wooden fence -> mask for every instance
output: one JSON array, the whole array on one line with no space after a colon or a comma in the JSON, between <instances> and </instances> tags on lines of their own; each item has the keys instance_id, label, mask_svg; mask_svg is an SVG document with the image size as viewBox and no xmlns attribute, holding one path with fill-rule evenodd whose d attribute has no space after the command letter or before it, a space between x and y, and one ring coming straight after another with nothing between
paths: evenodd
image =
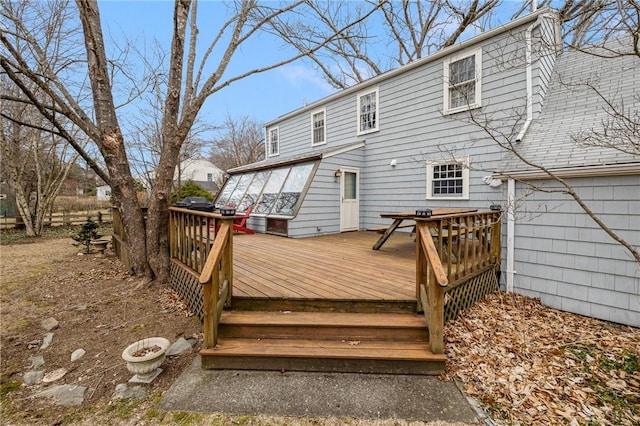
<instances>
[{"instance_id":1,"label":"wooden fence","mask_svg":"<svg viewBox=\"0 0 640 426\"><path fill-rule=\"evenodd\" d=\"M63 226L80 225L86 222L87 218L91 218L95 222L100 224L107 223L111 223L113 220L112 212L108 210L102 211L78 212L66 212L51 214L44 222L44 227L55 226ZM18 217L6 217L0 218L0 229L23 228L24 224L21 217L17 216Z\"/></svg>"}]
</instances>

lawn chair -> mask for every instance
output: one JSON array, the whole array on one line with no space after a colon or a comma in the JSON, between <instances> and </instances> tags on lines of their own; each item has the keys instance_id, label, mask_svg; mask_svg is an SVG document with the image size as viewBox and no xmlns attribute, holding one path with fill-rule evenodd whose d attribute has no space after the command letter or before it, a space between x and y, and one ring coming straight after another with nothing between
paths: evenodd
<instances>
[{"instance_id":1,"label":"lawn chair","mask_svg":"<svg viewBox=\"0 0 640 426\"><path fill-rule=\"evenodd\" d=\"M233 232L243 232L249 234L254 234L255 232L251 229L246 227L246 223L253 209L253 205L249 205L242 216L238 215L234 218L233 225Z\"/></svg>"}]
</instances>

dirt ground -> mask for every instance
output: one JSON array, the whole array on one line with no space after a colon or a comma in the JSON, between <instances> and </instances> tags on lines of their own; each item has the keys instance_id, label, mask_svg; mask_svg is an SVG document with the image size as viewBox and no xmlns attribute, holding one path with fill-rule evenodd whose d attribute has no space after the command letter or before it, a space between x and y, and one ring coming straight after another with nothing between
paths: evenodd
<instances>
[{"instance_id":1,"label":"dirt ground","mask_svg":"<svg viewBox=\"0 0 640 426\"><path fill-rule=\"evenodd\" d=\"M43 399L33 399L29 396L40 390L41 385L15 387L22 382L22 375L31 365L30 356L43 355L47 372L64 367L68 372L60 382L90 387L85 396L85 405L100 409L108 406L117 384L126 383L131 376L121 357L122 350L132 342L148 337L162 336L174 343L179 337L200 338L201 326L197 318L190 315L171 290L155 287L135 289L137 282L125 272L113 254L108 253L104 258L96 254L78 255L79 248L73 246L70 238L43 241L33 244L4 245L0 247L2 287L0 292L2 329L1 337L3 417L27 423L42 422L46 424L64 423L77 416L79 409L58 407ZM159 394L170 386L188 364L192 362L193 356L183 356L167 359L163 365L164 372L148 387L148 395ZM40 349L46 330L41 327L41 320L54 317L59 323L50 346L44 350ZM77 361L71 362L70 355L81 347L87 353Z\"/></svg>"}]
</instances>

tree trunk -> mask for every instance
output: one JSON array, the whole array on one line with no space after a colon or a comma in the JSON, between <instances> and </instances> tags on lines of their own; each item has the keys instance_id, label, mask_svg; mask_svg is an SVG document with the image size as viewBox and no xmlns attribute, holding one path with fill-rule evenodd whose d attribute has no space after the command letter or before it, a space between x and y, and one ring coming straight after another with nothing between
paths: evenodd
<instances>
[{"instance_id":1,"label":"tree trunk","mask_svg":"<svg viewBox=\"0 0 640 426\"><path fill-rule=\"evenodd\" d=\"M83 27L96 120L100 135L100 139L95 141L101 152L109 173L113 199L120 213L126 238L130 248L134 274L153 279L153 273L147 259L147 251L145 235L145 225L143 215L139 205L132 175L124 146L124 142L116 114L109 77L109 73L100 21L98 6L96 2L77 0L77 4Z\"/></svg>"}]
</instances>

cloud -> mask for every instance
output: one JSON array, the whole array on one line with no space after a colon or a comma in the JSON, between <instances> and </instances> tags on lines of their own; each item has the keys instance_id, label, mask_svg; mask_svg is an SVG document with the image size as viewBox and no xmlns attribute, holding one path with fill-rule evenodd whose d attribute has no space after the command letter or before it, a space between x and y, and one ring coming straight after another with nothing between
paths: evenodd
<instances>
[{"instance_id":1,"label":"cloud","mask_svg":"<svg viewBox=\"0 0 640 426\"><path fill-rule=\"evenodd\" d=\"M322 76L319 72L310 67L296 64L297 65L288 65L280 68L280 72L291 86L295 88L302 88L306 90L313 89L323 96L334 92L334 90Z\"/></svg>"}]
</instances>

